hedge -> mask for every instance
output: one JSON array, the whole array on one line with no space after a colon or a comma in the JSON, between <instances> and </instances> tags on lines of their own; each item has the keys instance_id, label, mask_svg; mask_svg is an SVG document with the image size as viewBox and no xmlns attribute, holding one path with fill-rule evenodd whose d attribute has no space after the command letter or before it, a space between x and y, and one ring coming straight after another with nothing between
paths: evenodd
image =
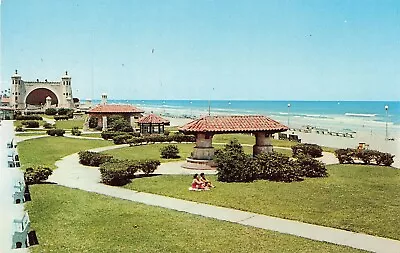
<instances>
[{"instance_id":1,"label":"hedge","mask_svg":"<svg viewBox=\"0 0 400 253\"><path fill-rule=\"evenodd\" d=\"M256 180L265 180L287 182L302 181L304 177L323 177L328 176L325 164L322 163L309 156L299 155L297 159L292 159L285 155L275 152L263 154L260 154L254 157L245 154L241 145L235 140L233 140L222 149L215 152L215 161L217 165L217 180L225 182L250 182Z\"/></svg>"},{"instance_id":2,"label":"hedge","mask_svg":"<svg viewBox=\"0 0 400 253\"><path fill-rule=\"evenodd\" d=\"M307 143L303 144L299 144L292 146L292 149L293 157L296 157L304 155L309 156L313 158L322 157L322 149L319 145L315 144L310 144Z\"/></svg>"},{"instance_id":3,"label":"hedge","mask_svg":"<svg viewBox=\"0 0 400 253\"><path fill-rule=\"evenodd\" d=\"M65 130L61 129L50 129L46 131L47 134L51 136L63 136L65 134Z\"/></svg>"},{"instance_id":4,"label":"hedge","mask_svg":"<svg viewBox=\"0 0 400 253\"><path fill-rule=\"evenodd\" d=\"M135 145L145 143L166 142L179 142L177 143L186 142L195 142L196 140L195 136L191 135L184 135L178 134L180 135L172 135L168 136L160 135L148 135L141 137L134 137L130 139L126 140L126 143L131 145Z\"/></svg>"},{"instance_id":5,"label":"hedge","mask_svg":"<svg viewBox=\"0 0 400 253\"><path fill-rule=\"evenodd\" d=\"M29 121L22 121L21 124L28 128L39 128L39 122L37 121L31 120L27 120Z\"/></svg>"},{"instance_id":6,"label":"hedge","mask_svg":"<svg viewBox=\"0 0 400 253\"><path fill-rule=\"evenodd\" d=\"M57 109L55 108L48 108L45 110L45 114L48 115L56 115L57 113Z\"/></svg>"},{"instance_id":7,"label":"hedge","mask_svg":"<svg viewBox=\"0 0 400 253\"><path fill-rule=\"evenodd\" d=\"M124 185L130 182L135 176L135 172L141 171L147 175L153 173L161 163L157 160L121 160L111 159L111 160L100 165L99 171L100 171L102 183L109 185L120 186Z\"/></svg>"},{"instance_id":8,"label":"hedge","mask_svg":"<svg viewBox=\"0 0 400 253\"><path fill-rule=\"evenodd\" d=\"M72 135L76 136L80 136L81 134L81 132L78 127L73 127L71 131Z\"/></svg>"},{"instance_id":9,"label":"hedge","mask_svg":"<svg viewBox=\"0 0 400 253\"><path fill-rule=\"evenodd\" d=\"M18 120L42 120L44 119L40 116L36 115L17 115L15 119Z\"/></svg>"},{"instance_id":10,"label":"hedge","mask_svg":"<svg viewBox=\"0 0 400 253\"><path fill-rule=\"evenodd\" d=\"M160 150L160 154L162 158L168 159L179 158L179 150L177 145L169 145L162 147Z\"/></svg>"},{"instance_id":11,"label":"hedge","mask_svg":"<svg viewBox=\"0 0 400 253\"><path fill-rule=\"evenodd\" d=\"M113 157L112 155L103 154L95 152L87 151L81 151L78 153L79 157L79 162L84 165L97 167L106 162L110 162Z\"/></svg>"},{"instance_id":12,"label":"hedge","mask_svg":"<svg viewBox=\"0 0 400 253\"><path fill-rule=\"evenodd\" d=\"M26 169L24 173L24 177L26 184L36 184L41 182L47 180L50 175L52 174L52 170L50 168L41 166L36 166L38 167L30 167Z\"/></svg>"},{"instance_id":13,"label":"hedge","mask_svg":"<svg viewBox=\"0 0 400 253\"><path fill-rule=\"evenodd\" d=\"M134 132L123 132L107 131L103 131L101 134L102 138L106 140L111 139L112 139L116 136L122 135L126 135L130 137L126 139L128 139L134 137L139 137L140 135L140 133Z\"/></svg>"},{"instance_id":14,"label":"hedge","mask_svg":"<svg viewBox=\"0 0 400 253\"><path fill-rule=\"evenodd\" d=\"M377 165L381 165L390 166L393 164L394 160L394 155L390 154L391 153L386 153L375 150L369 150L367 149L361 150L346 148L348 149L339 149L335 151L335 154L338 159L340 164L349 163L354 163L354 160L359 160L363 162L363 164L369 164L374 163Z\"/></svg>"}]
</instances>

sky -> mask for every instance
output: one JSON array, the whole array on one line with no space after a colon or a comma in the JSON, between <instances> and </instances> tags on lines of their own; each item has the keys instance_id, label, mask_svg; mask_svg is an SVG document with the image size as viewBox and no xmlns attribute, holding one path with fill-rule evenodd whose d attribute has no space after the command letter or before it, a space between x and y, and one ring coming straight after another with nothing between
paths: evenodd
<instances>
[{"instance_id":1,"label":"sky","mask_svg":"<svg viewBox=\"0 0 400 253\"><path fill-rule=\"evenodd\" d=\"M17 68L23 80L60 80L66 69L72 78L73 95L82 99L98 99L104 91L110 99L155 99L288 100L400 100L400 0L341 0L294 0L290 1L248 0L74 0L3 0L1 6L1 89L10 87L12 75Z\"/></svg>"}]
</instances>

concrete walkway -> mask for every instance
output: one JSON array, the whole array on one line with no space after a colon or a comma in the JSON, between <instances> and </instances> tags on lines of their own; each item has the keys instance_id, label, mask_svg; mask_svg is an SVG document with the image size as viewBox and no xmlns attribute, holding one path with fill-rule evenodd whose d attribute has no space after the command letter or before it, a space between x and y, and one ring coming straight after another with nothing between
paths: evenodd
<instances>
[{"instance_id":1,"label":"concrete walkway","mask_svg":"<svg viewBox=\"0 0 400 253\"><path fill-rule=\"evenodd\" d=\"M100 174L97 168L80 165L78 162L78 154L72 154L56 162L58 168L48 180L63 186L74 188L141 203L170 209L236 223L279 232L325 242L337 244L374 252L400 253L400 241L357 233L295 221L282 219L264 215L204 204L168 197L125 189L126 188L108 186L100 183ZM186 169L180 168L179 163L181 162L163 164L155 173L170 174L182 174L178 171ZM91 150L97 152L129 146L127 145L120 145L116 146L104 147ZM195 172L190 170L190 175Z\"/></svg>"}]
</instances>

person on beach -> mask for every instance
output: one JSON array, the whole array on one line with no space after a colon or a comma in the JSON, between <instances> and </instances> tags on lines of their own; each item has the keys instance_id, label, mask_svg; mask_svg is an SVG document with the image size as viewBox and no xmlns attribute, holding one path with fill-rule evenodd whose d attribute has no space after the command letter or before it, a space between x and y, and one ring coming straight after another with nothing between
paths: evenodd
<instances>
[{"instance_id":1,"label":"person on beach","mask_svg":"<svg viewBox=\"0 0 400 253\"><path fill-rule=\"evenodd\" d=\"M197 173L195 175L194 173L192 184L192 189L205 190L207 190L208 189L200 179Z\"/></svg>"},{"instance_id":2,"label":"person on beach","mask_svg":"<svg viewBox=\"0 0 400 253\"><path fill-rule=\"evenodd\" d=\"M214 188L214 187L210 181L206 179L205 175L206 174L202 173L200 175L200 180L203 184L205 187Z\"/></svg>"}]
</instances>

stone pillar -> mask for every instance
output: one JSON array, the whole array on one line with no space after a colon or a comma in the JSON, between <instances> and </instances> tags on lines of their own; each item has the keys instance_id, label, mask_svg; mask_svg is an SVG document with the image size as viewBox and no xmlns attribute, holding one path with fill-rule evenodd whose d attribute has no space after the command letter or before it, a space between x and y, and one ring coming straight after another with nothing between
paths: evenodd
<instances>
[{"instance_id":1,"label":"stone pillar","mask_svg":"<svg viewBox=\"0 0 400 253\"><path fill-rule=\"evenodd\" d=\"M211 134L203 133L199 133L197 134L196 135L196 145L193 152L191 157L192 159L205 160L212 160L214 156L214 149L212 146L212 139L213 135Z\"/></svg>"},{"instance_id":2,"label":"stone pillar","mask_svg":"<svg viewBox=\"0 0 400 253\"><path fill-rule=\"evenodd\" d=\"M107 117L106 116L102 116L102 131L107 131Z\"/></svg>"},{"instance_id":3,"label":"stone pillar","mask_svg":"<svg viewBox=\"0 0 400 253\"><path fill-rule=\"evenodd\" d=\"M268 134L264 132L256 132L258 133L254 133L256 139L256 143L253 147L253 155L255 156L262 153L269 153L273 151L273 147L271 141L271 134Z\"/></svg>"}]
</instances>

